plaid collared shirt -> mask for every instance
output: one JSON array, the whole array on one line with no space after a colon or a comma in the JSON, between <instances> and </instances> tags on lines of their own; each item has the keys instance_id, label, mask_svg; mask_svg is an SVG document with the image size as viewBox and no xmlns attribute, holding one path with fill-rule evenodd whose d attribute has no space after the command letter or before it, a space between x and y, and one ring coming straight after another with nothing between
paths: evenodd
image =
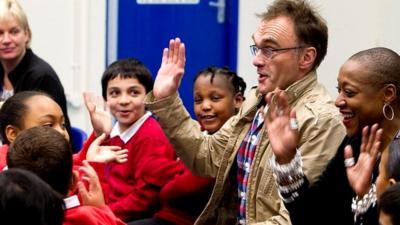
<instances>
[{"instance_id":1,"label":"plaid collared shirt","mask_svg":"<svg viewBox=\"0 0 400 225\"><path fill-rule=\"evenodd\" d=\"M245 137L239 148L237 156L237 161L238 169L237 173L238 191L238 220L239 224L245 224L246 218L246 202L248 178L250 173L250 170L255 153L259 138L259 134L264 122L262 113L258 110L253 120L251 127Z\"/></svg>"}]
</instances>

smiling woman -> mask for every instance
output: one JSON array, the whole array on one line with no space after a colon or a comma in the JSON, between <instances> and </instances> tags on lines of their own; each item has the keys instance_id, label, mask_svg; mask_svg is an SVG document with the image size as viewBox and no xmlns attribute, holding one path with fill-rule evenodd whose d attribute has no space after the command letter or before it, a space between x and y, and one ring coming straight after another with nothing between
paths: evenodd
<instances>
[{"instance_id":1,"label":"smiling woman","mask_svg":"<svg viewBox=\"0 0 400 225\"><path fill-rule=\"evenodd\" d=\"M387 48L377 47L358 52L352 56L342 65L337 79L339 93L335 103L343 117L342 121L346 129L347 136L343 140L334 157L329 162L326 168L316 182L310 185L308 179L303 171L302 160L297 149L299 135L297 130L288 129L290 122L283 122L296 118L296 113L288 107L286 94L282 92L274 95L278 106L269 108L266 118L267 129L274 154L271 165L275 174L281 196L290 214L292 224L339 224L343 225L358 224L378 224L378 216L376 208L376 187L377 172L379 163L385 163L387 155L383 153L381 162L379 162L378 152L384 152L400 128L400 100L399 96L400 82L400 56L395 52ZM284 115L274 116L277 109L283 110ZM267 102L272 104L272 95L268 93ZM322 206L327 204L336 210L331 211ZM287 163L282 163L284 159ZM381 186L379 181L377 185Z\"/></svg>"}]
</instances>

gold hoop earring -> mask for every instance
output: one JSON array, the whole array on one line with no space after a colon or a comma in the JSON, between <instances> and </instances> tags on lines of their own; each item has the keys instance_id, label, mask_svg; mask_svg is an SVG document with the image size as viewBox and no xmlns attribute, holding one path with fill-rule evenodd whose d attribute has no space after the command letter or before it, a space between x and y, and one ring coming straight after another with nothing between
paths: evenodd
<instances>
[{"instance_id":1,"label":"gold hoop earring","mask_svg":"<svg viewBox=\"0 0 400 225\"><path fill-rule=\"evenodd\" d=\"M393 121L394 116L394 112L393 108L390 104L386 103L385 103L382 110L383 112L383 114L386 119L391 121L392 119ZM388 116L386 112L387 110L388 107L389 109L390 116Z\"/></svg>"}]
</instances>

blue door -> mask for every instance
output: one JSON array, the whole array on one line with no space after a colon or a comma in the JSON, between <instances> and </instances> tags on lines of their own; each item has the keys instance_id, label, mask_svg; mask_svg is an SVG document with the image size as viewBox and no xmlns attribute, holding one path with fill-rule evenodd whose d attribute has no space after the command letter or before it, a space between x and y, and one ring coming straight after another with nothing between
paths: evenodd
<instances>
[{"instance_id":1,"label":"blue door","mask_svg":"<svg viewBox=\"0 0 400 225\"><path fill-rule=\"evenodd\" d=\"M186 63L185 74L179 91L186 107L193 117L193 78L199 71L208 66L228 66L231 70L236 70L237 46L238 0L118 0L108 0L108 25L107 51L108 59L107 64L116 59L131 57L137 58L147 65L152 73L154 79L160 65L163 48L167 47L170 39L180 37L186 47ZM113 28L110 24L115 24Z\"/></svg>"}]
</instances>

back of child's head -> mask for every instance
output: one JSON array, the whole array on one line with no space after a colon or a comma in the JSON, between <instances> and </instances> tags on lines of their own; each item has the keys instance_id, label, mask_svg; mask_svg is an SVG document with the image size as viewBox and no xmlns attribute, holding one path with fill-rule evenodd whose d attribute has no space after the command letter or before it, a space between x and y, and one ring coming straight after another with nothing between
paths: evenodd
<instances>
[{"instance_id":1,"label":"back of child's head","mask_svg":"<svg viewBox=\"0 0 400 225\"><path fill-rule=\"evenodd\" d=\"M132 58L126 59L121 59L114 62L110 64L104 72L101 79L102 89L102 95L105 100L107 100L107 88L109 81L114 79L118 77L122 79L128 79L132 78L137 79L139 83L145 87L146 93L150 92L153 88L153 80L150 72L148 68L140 61L136 59Z\"/></svg>"},{"instance_id":2,"label":"back of child's head","mask_svg":"<svg viewBox=\"0 0 400 225\"><path fill-rule=\"evenodd\" d=\"M391 224L396 225L400 224L400 213L399 215L400 209L400 183L396 183L385 190L380 197L378 203L380 213L380 217L379 221L381 222L384 218L382 218L385 216L390 218L385 218L391 220ZM387 224L385 223L379 223L382 224ZM386 214L384 215L381 214Z\"/></svg>"},{"instance_id":3,"label":"back of child's head","mask_svg":"<svg viewBox=\"0 0 400 225\"><path fill-rule=\"evenodd\" d=\"M392 178L397 181L400 181L400 139L398 138L397 138L393 140L389 146L389 153L388 160L386 164L386 170L387 178Z\"/></svg>"},{"instance_id":4,"label":"back of child's head","mask_svg":"<svg viewBox=\"0 0 400 225\"><path fill-rule=\"evenodd\" d=\"M244 99L244 95L246 88L246 84L242 77L238 76L236 72L230 71L228 67L223 67L221 68L213 66L212 67L208 67L196 74L196 75L193 81L195 83L199 76L209 76L210 78L210 83L213 83L213 81L216 76L220 76L224 78L227 82L232 92L233 96L240 92Z\"/></svg>"},{"instance_id":5,"label":"back of child's head","mask_svg":"<svg viewBox=\"0 0 400 225\"><path fill-rule=\"evenodd\" d=\"M390 186L394 184L400 180L400 139L396 138L390 143L389 148L382 152L380 159L378 176L376 179L376 193L378 197Z\"/></svg>"},{"instance_id":6,"label":"back of child's head","mask_svg":"<svg viewBox=\"0 0 400 225\"><path fill-rule=\"evenodd\" d=\"M19 224L42 225L58 225L63 223L64 213L64 204L62 196L54 191L51 187L34 174L28 171L20 169L9 169L0 173L0 224L4 225Z\"/></svg>"},{"instance_id":7,"label":"back of child's head","mask_svg":"<svg viewBox=\"0 0 400 225\"><path fill-rule=\"evenodd\" d=\"M14 95L5 101L0 110L0 133L2 140L4 144L8 144L11 142L7 139L6 132L6 128L9 124L21 130L24 128L24 119L29 107L26 104L27 100L35 96L40 95L45 96L51 98L49 95L43 92L33 91L22 91L24 92L19 92Z\"/></svg>"},{"instance_id":8,"label":"back of child's head","mask_svg":"<svg viewBox=\"0 0 400 225\"><path fill-rule=\"evenodd\" d=\"M64 137L64 136L52 128L39 126L23 130L11 145L7 157L7 164L9 168L19 168L28 170L34 173L46 182L55 190L66 197L72 181L72 152L70 144Z\"/></svg>"}]
</instances>

